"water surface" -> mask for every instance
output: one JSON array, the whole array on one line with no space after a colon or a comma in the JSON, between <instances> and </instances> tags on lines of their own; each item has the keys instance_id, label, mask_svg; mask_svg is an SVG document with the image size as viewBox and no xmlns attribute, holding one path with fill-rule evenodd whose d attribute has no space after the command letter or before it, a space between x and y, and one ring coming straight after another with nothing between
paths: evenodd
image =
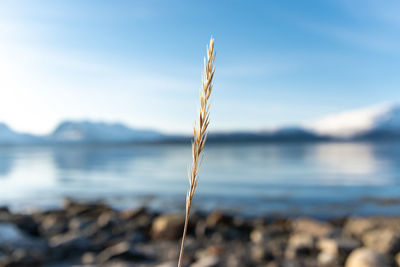
<instances>
[{"instance_id":1,"label":"water surface","mask_svg":"<svg viewBox=\"0 0 400 267\"><path fill-rule=\"evenodd\" d=\"M289 144L211 144L207 147L200 175L200 183L196 195L195 204L198 209L210 209L217 208L250 215L269 214L300 215L310 215L320 217L355 214L359 215L380 214L400 215L400 143L309 143ZM86 200L95 200L102 199L119 208L147 205L157 209L182 209L187 188L187 168L190 163L190 145L131 145L129 146L80 146L36 147L0 147L0 205L8 205L15 209L47 208L60 206L64 197L70 197Z\"/></svg>"}]
</instances>

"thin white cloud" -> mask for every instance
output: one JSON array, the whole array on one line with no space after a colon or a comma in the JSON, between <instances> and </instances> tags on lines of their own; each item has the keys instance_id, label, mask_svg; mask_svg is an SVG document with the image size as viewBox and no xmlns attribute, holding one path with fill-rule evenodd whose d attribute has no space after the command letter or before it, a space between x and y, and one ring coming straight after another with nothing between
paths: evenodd
<instances>
[{"instance_id":1,"label":"thin white cloud","mask_svg":"<svg viewBox=\"0 0 400 267\"><path fill-rule=\"evenodd\" d=\"M365 50L382 53L391 54L400 54L400 40L399 36L400 18L398 15L400 12L400 4L396 1L382 2L367 0L361 0L357 1L337 1L333 2L343 13L337 15L336 20L309 18L299 17L295 20L297 24L307 30L328 38L337 42Z\"/></svg>"},{"instance_id":2,"label":"thin white cloud","mask_svg":"<svg viewBox=\"0 0 400 267\"><path fill-rule=\"evenodd\" d=\"M387 33L374 32L361 30L350 29L342 27L329 26L320 28L320 33L325 34L332 37L337 40L354 46L374 51L386 53L394 53L398 54L400 51L400 39L393 38L393 36L388 36Z\"/></svg>"},{"instance_id":3,"label":"thin white cloud","mask_svg":"<svg viewBox=\"0 0 400 267\"><path fill-rule=\"evenodd\" d=\"M389 54L400 54L400 38L396 37L392 32L373 30L368 28L364 28L344 26L329 24L310 22L302 22L303 27L309 30L322 36L328 37L334 41L371 51Z\"/></svg>"},{"instance_id":4,"label":"thin white cloud","mask_svg":"<svg viewBox=\"0 0 400 267\"><path fill-rule=\"evenodd\" d=\"M361 21L371 20L377 23L382 23L389 27L400 27L400 18L399 14L400 10L400 2L396 0L387 0L383 2L374 0L357 0L353 1L342 0L334 2L338 5L346 12L351 16Z\"/></svg>"}]
</instances>

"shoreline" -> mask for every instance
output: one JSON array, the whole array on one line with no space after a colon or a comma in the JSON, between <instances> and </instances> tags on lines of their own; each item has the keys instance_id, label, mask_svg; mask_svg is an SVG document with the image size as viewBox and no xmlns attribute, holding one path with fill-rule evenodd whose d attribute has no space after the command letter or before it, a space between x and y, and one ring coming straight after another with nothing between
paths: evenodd
<instances>
[{"instance_id":1,"label":"shoreline","mask_svg":"<svg viewBox=\"0 0 400 267\"><path fill-rule=\"evenodd\" d=\"M231 267L240 266L294 267L299 266L339 266L354 267L366 260L375 261L381 267L400 265L400 216L358 217L346 217L324 220L320 220L307 217L290 218L281 216L275 217L270 216L248 217L233 215L219 211L213 211L208 213L196 212L191 214L187 243L184 260L185 266L198 267L227 266ZM154 266L162 267L175 266L184 219L184 213L160 213L144 207L119 211L101 202L77 202L65 200L62 208L43 211L36 211L26 214L12 213L5 207L0 208L0 266L46 266L50 267L77 266Z\"/></svg>"},{"instance_id":2,"label":"shoreline","mask_svg":"<svg viewBox=\"0 0 400 267\"><path fill-rule=\"evenodd\" d=\"M194 205L193 211L206 214L211 212L217 209L226 214L232 216L237 216L249 219L258 217L281 218L295 219L299 217L308 217L325 221L346 217L393 217L400 216L400 198L396 197L377 197L370 195L365 195L355 199L343 200L335 200L319 202L317 198L301 199L286 197L230 197L220 196L217 198L213 195L201 195L196 198ZM12 204L9 200L0 205L0 208L5 207L14 213L28 214L63 209L65 200L82 203L102 203L117 211L145 207L150 211L154 213L179 213L185 210L183 194L172 194L156 195L147 193L127 197L123 196L103 198L68 196L64 197L43 198L42 200L26 198L22 201L14 200Z\"/></svg>"}]
</instances>

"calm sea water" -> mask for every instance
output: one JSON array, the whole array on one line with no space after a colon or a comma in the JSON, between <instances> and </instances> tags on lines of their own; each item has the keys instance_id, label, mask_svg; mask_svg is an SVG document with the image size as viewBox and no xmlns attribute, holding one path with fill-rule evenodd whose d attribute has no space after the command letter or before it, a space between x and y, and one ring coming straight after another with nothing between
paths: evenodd
<instances>
[{"instance_id":1,"label":"calm sea water","mask_svg":"<svg viewBox=\"0 0 400 267\"><path fill-rule=\"evenodd\" d=\"M305 144L212 144L207 147L200 175L200 181L195 200L196 209L207 210L216 208L249 215L262 214L306 215L321 217L354 214L362 215L373 214L392 214L400 215L400 143L311 143ZM187 168L190 163L190 145L133 145L132 146L40 147L0 147L0 205L8 205L14 209L25 210L35 208L47 208L60 206L64 197L71 197L83 200L103 200L119 208L147 205L156 209L182 209L188 184L187 177Z\"/></svg>"}]
</instances>

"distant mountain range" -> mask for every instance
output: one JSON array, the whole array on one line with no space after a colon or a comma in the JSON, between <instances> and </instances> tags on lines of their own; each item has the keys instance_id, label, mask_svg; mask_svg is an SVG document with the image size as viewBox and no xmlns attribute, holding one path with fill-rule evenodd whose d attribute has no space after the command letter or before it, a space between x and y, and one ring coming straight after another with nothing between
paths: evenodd
<instances>
[{"instance_id":1,"label":"distant mountain range","mask_svg":"<svg viewBox=\"0 0 400 267\"><path fill-rule=\"evenodd\" d=\"M209 142L301 142L337 140L387 140L400 139L400 105L382 105L373 107L345 112L325 117L305 125L296 127L285 127L275 130L218 133L209 133ZM3 123L0 123L0 145L57 144L89 144L112 143L166 143L189 142L190 137L181 135L168 135L154 130L134 129L120 123L111 123L88 121L65 121L58 125L52 133L42 136L16 132Z\"/></svg>"},{"instance_id":2,"label":"distant mountain range","mask_svg":"<svg viewBox=\"0 0 400 267\"><path fill-rule=\"evenodd\" d=\"M61 123L47 139L48 139L54 142L82 142L86 143L89 142L96 143L119 142L144 141L151 141L160 139L166 136L157 131L138 129L133 129L119 123L106 123L102 122L80 121L76 122L72 121L67 121L62 123Z\"/></svg>"},{"instance_id":3,"label":"distant mountain range","mask_svg":"<svg viewBox=\"0 0 400 267\"><path fill-rule=\"evenodd\" d=\"M156 131L140 129L133 129L119 123L110 123L87 121L66 121L59 124L53 132L48 135L40 136L36 136L28 134L20 133L14 131L4 124L0 124L0 145L37 144L56 144L89 143L95 144L104 143L116 143L139 142L152 142L166 138L166 135Z\"/></svg>"},{"instance_id":4,"label":"distant mountain range","mask_svg":"<svg viewBox=\"0 0 400 267\"><path fill-rule=\"evenodd\" d=\"M9 128L6 124L2 123L0 123L0 144L29 144L36 143L40 141L40 138L33 135L21 133L18 133Z\"/></svg>"}]
</instances>

